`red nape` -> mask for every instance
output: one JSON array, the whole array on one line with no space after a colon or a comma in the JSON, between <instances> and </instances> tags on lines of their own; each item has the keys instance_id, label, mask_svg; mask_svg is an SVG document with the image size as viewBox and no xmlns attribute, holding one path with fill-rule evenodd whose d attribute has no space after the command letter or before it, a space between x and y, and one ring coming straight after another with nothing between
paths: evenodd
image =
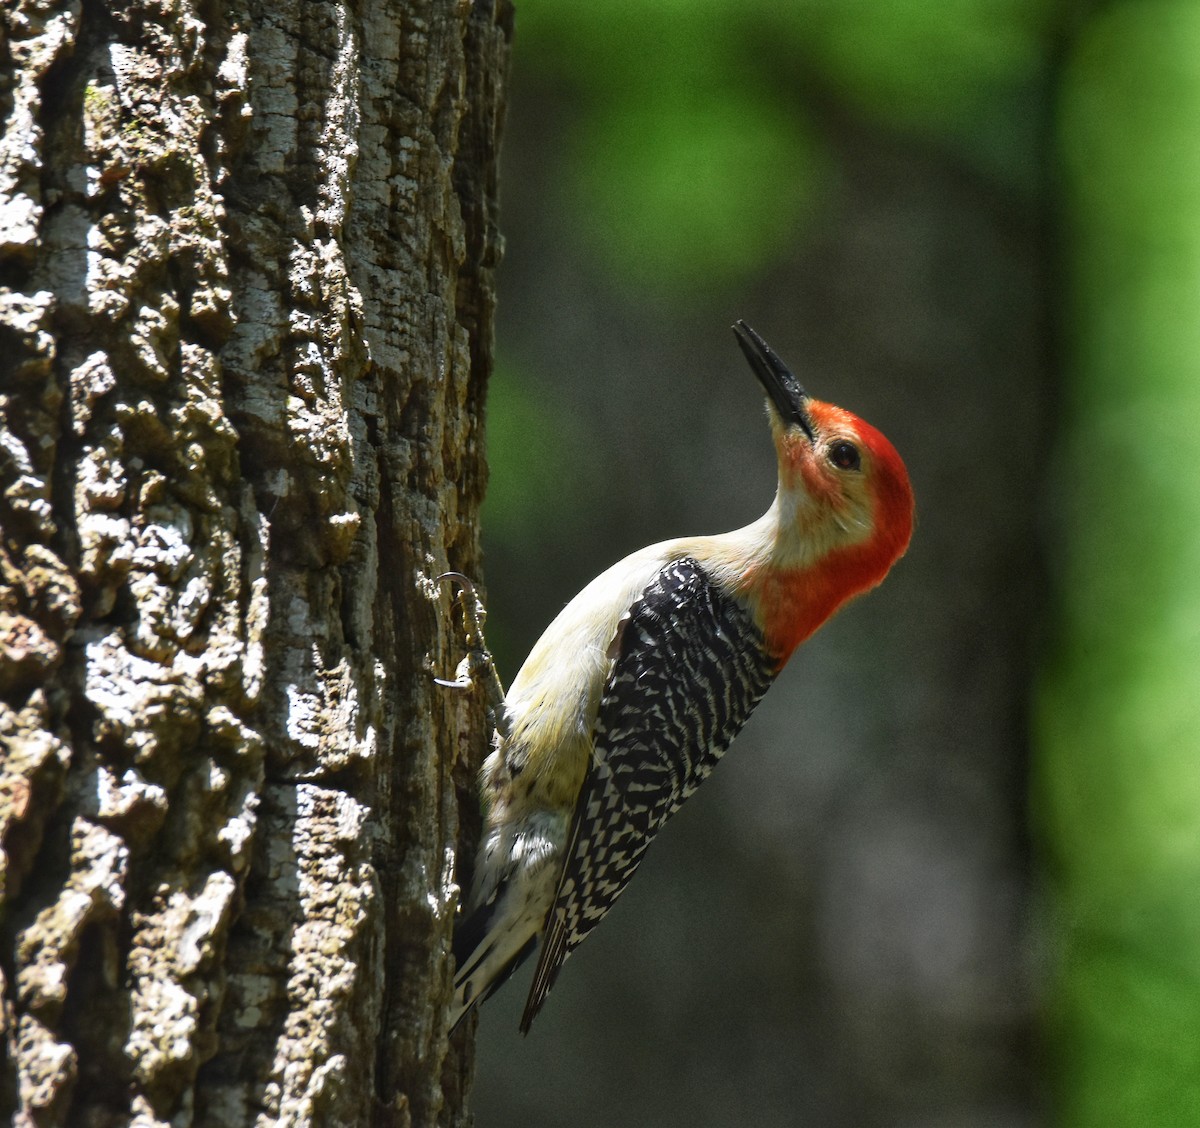
<instances>
[{"instance_id":1,"label":"red nape","mask_svg":"<svg viewBox=\"0 0 1200 1128\"><path fill-rule=\"evenodd\" d=\"M807 569L761 574L751 580L751 590L757 590L766 646L782 668L796 648L814 633L844 604L880 584L898 555L892 546L883 547L877 538L864 544L833 551L818 564Z\"/></svg>"},{"instance_id":2,"label":"red nape","mask_svg":"<svg viewBox=\"0 0 1200 1128\"><path fill-rule=\"evenodd\" d=\"M890 442L871 426L856 419L858 433L870 452L874 498L871 538L862 543L830 551L818 563L802 570L772 571L764 567L745 576L748 591L756 601L767 647L783 667L793 651L845 603L878 585L908 547L914 522L914 499L905 466Z\"/></svg>"}]
</instances>

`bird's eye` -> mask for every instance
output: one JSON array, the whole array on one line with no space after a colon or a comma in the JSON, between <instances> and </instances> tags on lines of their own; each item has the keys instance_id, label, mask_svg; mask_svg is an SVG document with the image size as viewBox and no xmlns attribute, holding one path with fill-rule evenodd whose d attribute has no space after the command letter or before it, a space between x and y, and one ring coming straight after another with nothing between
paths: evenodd
<instances>
[{"instance_id":1,"label":"bird's eye","mask_svg":"<svg viewBox=\"0 0 1200 1128\"><path fill-rule=\"evenodd\" d=\"M827 457L832 464L839 469L848 471L861 469L861 458L858 448L851 442L843 440L834 443L829 449Z\"/></svg>"}]
</instances>

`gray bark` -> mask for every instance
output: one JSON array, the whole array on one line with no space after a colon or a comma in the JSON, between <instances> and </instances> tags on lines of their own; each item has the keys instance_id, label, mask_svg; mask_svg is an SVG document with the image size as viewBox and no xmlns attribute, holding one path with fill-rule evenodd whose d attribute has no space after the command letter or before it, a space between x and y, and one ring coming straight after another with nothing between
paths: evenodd
<instances>
[{"instance_id":1,"label":"gray bark","mask_svg":"<svg viewBox=\"0 0 1200 1128\"><path fill-rule=\"evenodd\" d=\"M0 93L0 761L2 1061L0 1107L18 1124L460 1124L471 1048L445 1031L459 802L485 735L477 704L433 687L430 675L458 658L447 597L431 579L448 567L478 575L477 513L484 486L481 415L492 340L496 152L512 14L504 2L306 0L20 0L6 7Z\"/></svg>"}]
</instances>

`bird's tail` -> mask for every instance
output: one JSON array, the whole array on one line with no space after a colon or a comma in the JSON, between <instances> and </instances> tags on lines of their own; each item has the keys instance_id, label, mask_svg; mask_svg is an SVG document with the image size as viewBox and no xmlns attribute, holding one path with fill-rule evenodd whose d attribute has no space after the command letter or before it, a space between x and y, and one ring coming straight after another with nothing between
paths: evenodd
<instances>
[{"instance_id":1,"label":"bird's tail","mask_svg":"<svg viewBox=\"0 0 1200 1128\"><path fill-rule=\"evenodd\" d=\"M536 932L514 928L501 911L505 901L502 897L493 899L479 906L460 921L454 933L453 952L456 963L453 998L450 1014L450 1030L454 1029L470 1011L500 987L535 949L537 940Z\"/></svg>"}]
</instances>

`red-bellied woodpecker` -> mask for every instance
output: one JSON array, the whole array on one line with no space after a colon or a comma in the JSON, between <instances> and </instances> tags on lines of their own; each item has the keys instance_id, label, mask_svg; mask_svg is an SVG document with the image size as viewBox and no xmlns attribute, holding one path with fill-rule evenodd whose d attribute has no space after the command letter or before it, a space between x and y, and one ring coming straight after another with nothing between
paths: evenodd
<instances>
[{"instance_id":1,"label":"red-bellied woodpecker","mask_svg":"<svg viewBox=\"0 0 1200 1128\"><path fill-rule=\"evenodd\" d=\"M492 992L543 939L520 1029L527 1031L567 957L606 913L628 882L658 830L711 771L796 647L847 601L877 585L908 546L913 524L913 497L904 464L886 437L847 411L812 399L759 335L741 321L733 328L742 350L766 391L779 472L775 501L760 519L732 533L664 541L632 554L597 577L564 608L537 642L503 700L498 736L480 777L485 824L472 882L455 935L456 975L451 1025Z\"/></svg>"}]
</instances>

